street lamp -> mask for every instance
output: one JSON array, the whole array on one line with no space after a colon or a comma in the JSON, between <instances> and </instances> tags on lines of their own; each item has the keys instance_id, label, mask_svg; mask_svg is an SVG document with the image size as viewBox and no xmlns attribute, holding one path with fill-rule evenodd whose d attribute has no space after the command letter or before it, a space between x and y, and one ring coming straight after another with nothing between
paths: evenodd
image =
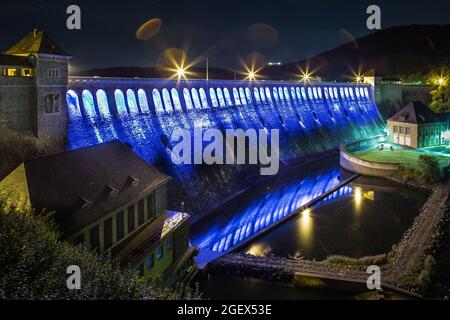
<instances>
[{"instance_id":1,"label":"street lamp","mask_svg":"<svg viewBox=\"0 0 450 320\"><path fill-rule=\"evenodd\" d=\"M301 74L301 82L307 83L305 82L310 82L312 78L312 74L306 71L307 72L302 71Z\"/></svg>"},{"instance_id":2,"label":"street lamp","mask_svg":"<svg viewBox=\"0 0 450 320\"><path fill-rule=\"evenodd\" d=\"M175 75L177 78L179 80L186 78L186 69L183 67L177 67L177 69Z\"/></svg>"}]
</instances>

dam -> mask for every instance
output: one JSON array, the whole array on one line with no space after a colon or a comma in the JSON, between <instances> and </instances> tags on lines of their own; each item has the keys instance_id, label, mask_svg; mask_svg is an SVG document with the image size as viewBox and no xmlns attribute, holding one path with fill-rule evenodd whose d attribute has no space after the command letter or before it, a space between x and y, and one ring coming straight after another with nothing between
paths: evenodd
<instances>
[{"instance_id":1,"label":"dam","mask_svg":"<svg viewBox=\"0 0 450 320\"><path fill-rule=\"evenodd\" d=\"M287 169L297 160L307 156L335 149L342 144L383 134L385 126L375 103L373 87L364 84L279 82L261 81L209 81L203 80L183 81L156 79L122 78L70 77L66 96L68 109L68 140L66 148L70 150L98 144L118 139L127 144L145 160L173 178L169 199L172 208L192 212L195 220L251 185L250 179L259 175L259 165L174 165L171 160L172 147L170 137L174 130L180 128L192 131L196 128L227 130L232 129L279 130L281 171Z\"/></svg>"}]
</instances>

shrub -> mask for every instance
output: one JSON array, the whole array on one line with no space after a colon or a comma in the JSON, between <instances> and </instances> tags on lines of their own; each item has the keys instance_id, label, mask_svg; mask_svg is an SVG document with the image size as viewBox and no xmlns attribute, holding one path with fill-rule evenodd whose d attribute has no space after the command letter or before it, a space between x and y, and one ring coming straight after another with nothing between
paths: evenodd
<instances>
[{"instance_id":1,"label":"shrub","mask_svg":"<svg viewBox=\"0 0 450 320\"><path fill-rule=\"evenodd\" d=\"M436 157L432 156L425 155L421 155L419 158L420 176L422 180L423 181L427 183L435 183L440 181L441 179L441 172L439 163Z\"/></svg>"},{"instance_id":2,"label":"shrub","mask_svg":"<svg viewBox=\"0 0 450 320\"><path fill-rule=\"evenodd\" d=\"M432 255L428 255L425 259L422 272L419 274L418 279L418 284L420 287L424 292L428 291L433 282L433 278L434 278L437 265L435 260Z\"/></svg>"},{"instance_id":3,"label":"shrub","mask_svg":"<svg viewBox=\"0 0 450 320\"><path fill-rule=\"evenodd\" d=\"M163 287L159 281L148 282L137 276L134 271L120 268L118 262L108 257L97 256L86 249L79 248L59 240L59 235L55 228L51 215L37 215L30 211L14 210L3 205L4 202L0 200L0 299L92 299L101 300L118 299L122 300L135 299L176 299L199 298L199 294L183 287L172 290ZM70 265L76 265L80 267L82 275L81 290L68 290L66 284L67 277L66 270Z\"/></svg>"}]
</instances>

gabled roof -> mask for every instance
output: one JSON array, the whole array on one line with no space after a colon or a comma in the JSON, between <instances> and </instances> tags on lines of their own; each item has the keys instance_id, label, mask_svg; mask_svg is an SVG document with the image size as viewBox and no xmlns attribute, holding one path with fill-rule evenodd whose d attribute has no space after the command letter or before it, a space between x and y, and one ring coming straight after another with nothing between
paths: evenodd
<instances>
[{"instance_id":1,"label":"gabled roof","mask_svg":"<svg viewBox=\"0 0 450 320\"><path fill-rule=\"evenodd\" d=\"M445 122L446 120L439 114L435 113L425 105L419 101L415 101L410 103L387 121L392 121L408 123L417 124L428 123Z\"/></svg>"},{"instance_id":2,"label":"gabled roof","mask_svg":"<svg viewBox=\"0 0 450 320\"><path fill-rule=\"evenodd\" d=\"M16 66L33 67L33 65L30 60L26 57L13 55L5 54L0 54L0 66Z\"/></svg>"},{"instance_id":3,"label":"gabled roof","mask_svg":"<svg viewBox=\"0 0 450 320\"><path fill-rule=\"evenodd\" d=\"M68 57L71 56L66 53L52 40L48 37L46 33L42 31L38 32L33 31L28 34L13 47L6 51L7 54L17 55L34 54L46 54L66 56Z\"/></svg>"},{"instance_id":4,"label":"gabled roof","mask_svg":"<svg viewBox=\"0 0 450 320\"><path fill-rule=\"evenodd\" d=\"M65 237L71 236L87 226L95 222L130 202L147 193L170 180L168 176L161 173L138 156L127 146L118 141L116 141L82 149L65 152L25 162L25 171L30 201L33 208L39 213L44 209L55 212L55 219ZM110 193L112 187L116 192Z\"/></svg>"}]
</instances>

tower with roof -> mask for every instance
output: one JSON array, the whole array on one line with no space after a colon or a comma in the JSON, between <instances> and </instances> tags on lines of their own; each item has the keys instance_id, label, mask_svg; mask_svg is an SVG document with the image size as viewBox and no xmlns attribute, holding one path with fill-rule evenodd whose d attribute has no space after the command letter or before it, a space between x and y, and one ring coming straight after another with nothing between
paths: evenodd
<instances>
[{"instance_id":1,"label":"tower with roof","mask_svg":"<svg viewBox=\"0 0 450 320\"><path fill-rule=\"evenodd\" d=\"M70 56L48 37L45 32L34 30L0 56L0 123L13 130L31 134L41 140L46 139L54 142L62 148L66 137L67 125L67 111L65 97L68 81L68 64Z\"/></svg>"}]
</instances>

